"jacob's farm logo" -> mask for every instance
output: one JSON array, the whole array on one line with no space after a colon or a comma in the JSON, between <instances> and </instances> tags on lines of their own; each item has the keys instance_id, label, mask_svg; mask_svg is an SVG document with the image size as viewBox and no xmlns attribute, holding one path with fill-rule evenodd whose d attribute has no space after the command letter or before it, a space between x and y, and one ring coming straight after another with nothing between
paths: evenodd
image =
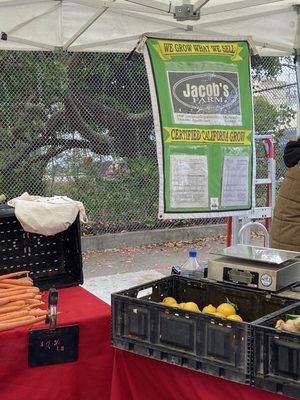
<instances>
[{"instance_id":1,"label":"jacob's farm logo","mask_svg":"<svg viewBox=\"0 0 300 400\"><path fill-rule=\"evenodd\" d=\"M241 125L241 114L238 72L224 71L213 72L207 71L196 72L192 71L167 71L168 85L175 123L191 123L207 125L230 125L232 126Z\"/></svg>"},{"instance_id":2,"label":"jacob's farm logo","mask_svg":"<svg viewBox=\"0 0 300 400\"><path fill-rule=\"evenodd\" d=\"M205 72L194 75L185 77L177 81L172 88L172 94L178 102L187 107L199 110L202 109L210 109L209 105L213 104L214 111L216 105L223 109L228 108L238 101L238 91L236 83L237 82L216 73L206 72ZM233 73L234 77L237 74Z\"/></svg>"}]
</instances>

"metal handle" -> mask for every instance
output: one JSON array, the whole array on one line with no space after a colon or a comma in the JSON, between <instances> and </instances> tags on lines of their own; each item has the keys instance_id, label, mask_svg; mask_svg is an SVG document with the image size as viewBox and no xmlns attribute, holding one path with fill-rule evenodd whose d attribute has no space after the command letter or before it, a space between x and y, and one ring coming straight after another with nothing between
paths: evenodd
<instances>
[{"instance_id":1,"label":"metal handle","mask_svg":"<svg viewBox=\"0 0 300 400\"><path fill-rule=\"evenodd\" d=\"M56 329L57 315L57 309L58 295L58 291L54 288L50 288L49 293L48 299L49 313L49 328L50 330L54 330Z\"/></svg>"},{"instance_id":2,"label":"metal handle","mask_svg":"<svg viewBox=\"0 0 300 400\"><path fill-rule=\"evenodd\" d=\"M243 235L246 229L253 227L251 226L256 226L261 228L264 233L265 239L265 246L268 247L269 247L270 241L270 236L268 231L264 225L258 222L248 222L239 230L238 237L238 243L243 243Z\"/></svg>"}]
</instances>

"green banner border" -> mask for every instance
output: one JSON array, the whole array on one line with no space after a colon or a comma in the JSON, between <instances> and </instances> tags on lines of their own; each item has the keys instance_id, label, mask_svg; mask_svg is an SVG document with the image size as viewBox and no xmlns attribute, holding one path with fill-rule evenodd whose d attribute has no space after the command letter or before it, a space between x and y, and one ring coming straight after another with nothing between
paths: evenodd
<instances>
[{"instance_id":1,"label":"green banner border","mask_svg":"<svg viewBox=\"0 0 300 400\"><path fill-rule=\"evenodd\" d=\"M251 148L249 155L249 167L248 202L247 206L229 206L216 210L212 210L208 207L205 209L171 209L168 207L167 200L168 183L165 175L166 167L166 142L164 136L164 131L167 127L163 125L162 106L158 88L158 81L155 72L155 68L153 58L151 52L154 46L149 42L162 40L167 41L173 41L173 39L153 38L149 37L146 43L146 51L148 55L151 67L151 72L148 67L148 76L152 71L152 78L154 85L157 105L152 99L153 109L156 106L159 117L160 132L156 132L156 138L159 133L162 150L162 159L157 161L162 164L162 168L164 173L163 180L163 210L160 206L160 217L163 218L165 214L170 216L170 218L180 218L180 214L184 217L190 216L192 218L207 218L215 216L244 215L248 214L253 207L254 201L253 184L254 170L255 166L253 162L255 149L254 146L254 134L253 111L250 58L250 44L245 40L233 40L237 45L241 44L247 47L247 85L249 89L249 97L251 121L251 127L244 124L240 127L234 127L230 130L239 130L250 131L252 136L251 145L246 147ZM194 125L186 128L186 124L181 124L182 129L197 130L205 130L209 129L207 125L203 126ZM217 42L228 43L228 41L204 38L202 42ZM214 126L215 131L221 130L228 131L228 127ZM198 42L202 40L190 39L185 39L179 41ZM192 143L198 146L207 145L207 143L200 143ZM243 106L241 103L241 114L243 120ZM238 81L240 86L241 79L239 72ZM235 149L242 145L234 144ZM222 185L219 199L221 205L221 198ZM241 94L240 102L244 101ZM182 149L179 154L185 154ZM216 146L224 145L222 142ZM157 147L159 143L157 139ZM210 197L208 191L208 199ZM160 200L162 195L160 192ZM188 146L186 151L188 152ZM162 178L160 173L160 179ZM208 167L209 169L209 160ZM222 179L222 170L221 177Z\"/></svg>"}]
</instances>

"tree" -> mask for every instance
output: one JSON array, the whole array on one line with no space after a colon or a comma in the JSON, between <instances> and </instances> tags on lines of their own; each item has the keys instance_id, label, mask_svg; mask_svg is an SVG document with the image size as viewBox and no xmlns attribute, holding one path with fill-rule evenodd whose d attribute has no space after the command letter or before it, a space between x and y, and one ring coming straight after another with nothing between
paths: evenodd
<instances>
[{"instance_id":1,"label":"tree","mask_svg":"<svg viewBox=\"0 0 300 400\"><path fill-rule=\"evenodd\" d=\"M49 187L61 194L68 194L85 202L90 213L96 210L92 217L104 218L114 208L114 221L153 218L156 213L157 205L158 176L155 155L155 141L153 137L153 124L150 98L146 73L142 56L132 62L126 60L126 55L115 54L82 53L0 52L0 191L11 197L29 190L34 194L46 194ZM293 119L293 110L285 106L278 109L267 101L261 94L254 98L255 121L257 132L276 131L276 135L280 135ZM93 161L92 165L82 157L83 150L93 154L102 160L123 158L130 170L130 174L125 172L115 180L109 181L101 178L101 173L94 174L97 163ZM290 59L261 58L261 64L256 64L252 71L256 83L273 80L283 71L283 65L294 67ZM45 183L44 175L47 165L54 160L60 160L54 165L57 175L63 169L62 164L68 162L70 179L76 176L76 182L57 182L51 179ZM127 211L120 209L123 204ZM104 198L100 206L99 199ZM84 177L78 172L83 171Z\"/></svg>"},{"instance_id":2,"label":"tree","mask_svg":"<svg viewBox=\"0 0 300 400\"><path fill-rule=\"evenodd\" d=\"M273 79L282 72L283 63L281 59L277 57L258 57L260 58L252 57L252 76L254 80L260 80L258 81L269 79ZM287 65L291 65L289 57L285 57Z\"/></svg>"},{"instance_id":3,"label":"tree","mask_svg":"<svg viewBox=\"0 0 300 400\"><path fill-rule=\"evenodd\" d=\"M269 131L273 131L276 129L279 115L279 113L275 106L260 96L254 96L254 106L255 128L256 132L261 133L265 133Z\"/></svg>"},{"instance_id":4,"label":"tree","mask_svg":"<svg viewBox=\"0 0 300 400\"><path fill-rule=\"evenodd\" d=\"M151 135L153 128L152 115L149 94L141 90L140 83L146 79L145 70L142 62L134 63L127 61L124 55L83 54L81 53L67 54L3 52L0 59L0 83L5 90L0 91L0 166L2 178L2 189L10 196L32 187L40 194L44 189L42 179L45 168L49 161L66 150L75 148L88 149L99 155L115 155L131 159L146 153L149 147L154 145Z\"/></svg>"}]
</instances>

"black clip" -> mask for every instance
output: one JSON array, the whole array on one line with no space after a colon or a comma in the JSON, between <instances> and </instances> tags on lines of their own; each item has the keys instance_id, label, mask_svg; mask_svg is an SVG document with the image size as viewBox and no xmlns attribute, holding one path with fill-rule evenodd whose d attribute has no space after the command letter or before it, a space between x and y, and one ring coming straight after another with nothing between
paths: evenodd
<instances>
[{"instance_id":1,"label":"black clip","mask_svg":"<svg viewBox=\"0 0 300 400\"><path fill-rule=\"evenodd\" d=\"M139 45L136 45L132 51L126 56L125 61L134 61L137 57L137 53L136 55L137 46Z\"/></svg>"},{"instance_id":2,"label":"black clip","mask_svg":"<svg viewBox=\"0 0 300 400\"><path fill-rule=\"evenodd\" d=\"M49 314L46 320L46 323L49 323L49 328L50 330L54 330L56 329L57 317L57 309L58 295L58 291L54 288L50 288L49 292L48 301Z\"/></svg>"},{"instance_id":3,"label":"black clip","mask_svg":"<svg viewBox=\"0 0 300 400\"><path fill-rule=\"evenodd\" d=\"M1 32L1 37L0 35L1 40L7 41L8 37L8 36L5 32Z\"/></svg>"},{"instance_id":4,"label":"black clip","mask_svg":"<svg viewBox=\"0 0 300 400\"><path fill-rule=\"evenodd\" d=\"M171 270L171 275L180 275L181 272L179 267L175 266L173 266Z\"/></svg>"},{"instance_id":5,"label":"black clip","mask_svg":"<svg viewBox=\"0 0 300 400\"><path fill-rule=\"evenodd\" d=\"M261 66L262 62L262 58L257 54L253 54L252 56L251 54L251 65L253 68L257 68L257 67Z\"/></svg>"}]
</instances>

